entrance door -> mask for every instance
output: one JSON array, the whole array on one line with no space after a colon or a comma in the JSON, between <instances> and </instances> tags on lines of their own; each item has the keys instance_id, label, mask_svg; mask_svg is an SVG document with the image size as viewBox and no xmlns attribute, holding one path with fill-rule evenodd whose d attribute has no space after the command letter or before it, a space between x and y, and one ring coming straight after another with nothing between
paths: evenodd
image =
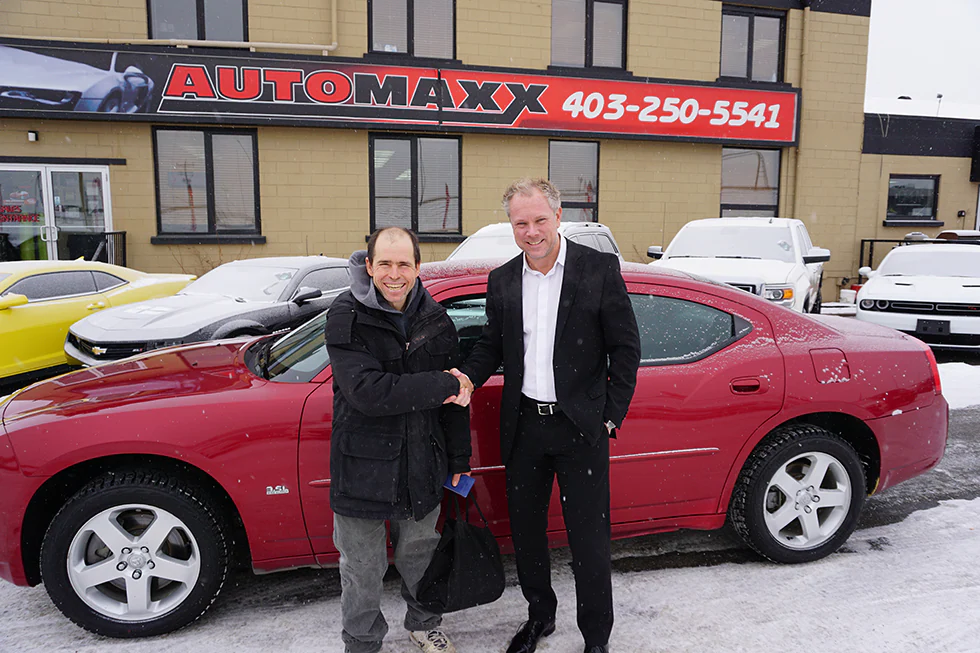
<instances>
[{"instance_id":1,"label":"entrance door","mask_svg":"<svg viewBox=\"0 0 980 653\"><path fill-rule=\"evenodd\" d=\"M49 258L48 241L47 214L44 201L45 191L45 176L42 168L0 168L0 261L45 260Z\"/></svg>"},{"instance_id":2,"label":"entrance door","mask_svg":"<svg viewBox=\"0 0 980 653\"><path fill-rule=\"evenodd\" d=\"M107 256L104 233L111 230L111 216L108 171L106 166L32 166L10 165L0 167L0 261L35 260L69 260L81 257L111 262Z\"/></svg>"}]
</instances>

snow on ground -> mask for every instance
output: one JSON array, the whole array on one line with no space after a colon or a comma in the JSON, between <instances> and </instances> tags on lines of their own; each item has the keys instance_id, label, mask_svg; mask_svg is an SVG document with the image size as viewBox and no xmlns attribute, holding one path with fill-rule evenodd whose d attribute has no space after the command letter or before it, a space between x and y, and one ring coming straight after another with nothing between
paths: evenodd
<instances>
[{"instance_id":1,"label":"snow on ground","mask_svg":"<svg viewBox=\"0 0 980 653\"><path fill-rule=\"evenodd\" d=\"M846 651L933 652L963 653L980 651L980 499L944 501L936 508L915 513L900 523L856 532L841 551L819 562L790 567L758 561L702 567L614 573L616 624L610 644L613 653L704 653L789 651L811 653ZM293 572L295 580L321 586L322 593L296 602L283 595L262 597L262 586L276 584L276 575L250 583L259 596L237 590L224 593L212 613L194 625L164 637L129 641L102 639L78 629L59 614L40 587L27 589L0 582L0 650L23 653L47 651L155 653L165 649L217 653L275 652L279 653L342 652L339 636L340 606L334 580L325 583L327 572ZM497 603L446 616L445 626L461 653L502 652L526 609L518 587L511 585ZM539 646L540 653L571 653L583 650L574 619L574 586L566 555L558 551L554 578L560 601L557 632ZM392 627L383 651L389 653L413 651L400 624L404 609L395 582L388 581L383 608ZM512 561L508 558L508 578L514 580Z\"/></svg>"},{"instance_id":2,"label":"snow on ground","mask_svg":"<svg viewBox=\"0 0 980 653\"><path fill-rule=\"evenodd\" d=\"M972 365L962 362L947 362L938 365L944 395L949 404L951 409L980 405L980 365ZM980 642L977 642L977 650L980 650Z\"/></svg>"}]
</instances>

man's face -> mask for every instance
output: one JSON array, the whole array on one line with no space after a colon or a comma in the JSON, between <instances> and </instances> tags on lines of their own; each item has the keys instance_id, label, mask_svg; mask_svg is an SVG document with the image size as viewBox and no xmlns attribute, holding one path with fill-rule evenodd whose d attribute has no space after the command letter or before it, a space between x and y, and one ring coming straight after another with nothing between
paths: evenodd
<instances>
[{"instance_id":1,"label":"man's face","mask_svg":"<svg viewBox=\"0 0 980 653\"><path fill-rule=\"evenodd\" d=\"M407 300L419 274L420 267L415 261L412 240L403 233L397 231L382 233L375 244L374 260L366 260L367 273L372 277L374 284L393 308L400 311L404 310Z\"/></svg>"},{"instance_id":2,"label":"man's face","mask_svg":"<svg viewBox=\"0 0 980 653\"><path fill-rule=\"evenodd\" d=\"M531 195L516 194L510 199L510 219L516 243L530 260L545 260L553 255L557 256L559 244L558 227L560 223L561 209L556 212L552 211L545 196L535 188Z\"/></svg>"}]
</instances>

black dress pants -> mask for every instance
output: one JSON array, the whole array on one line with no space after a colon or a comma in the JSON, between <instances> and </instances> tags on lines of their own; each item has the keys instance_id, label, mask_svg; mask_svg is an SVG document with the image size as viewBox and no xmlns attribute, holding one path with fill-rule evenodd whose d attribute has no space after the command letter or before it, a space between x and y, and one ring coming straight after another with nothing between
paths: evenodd
<instances>
[{"instance_id":1,"label":"black dress pants","mask_svg":"<svg viewBox=\"0 0 980 653\"><path fill-rule=\"evenodd\" d=\"M525 400L522 405L514 448L506 468L508 504L519 580L524 595L529 604L529 618L548 622L556 618L557 598L551 586L551 573L547 539L548 509L554 479L557 475L566 530L572 555L577 604L577 621L587 646L607 644L613 622L610 547L609 440L604 436L593 446L562 412L543 417Z\"/></svg>"}]
</instances>

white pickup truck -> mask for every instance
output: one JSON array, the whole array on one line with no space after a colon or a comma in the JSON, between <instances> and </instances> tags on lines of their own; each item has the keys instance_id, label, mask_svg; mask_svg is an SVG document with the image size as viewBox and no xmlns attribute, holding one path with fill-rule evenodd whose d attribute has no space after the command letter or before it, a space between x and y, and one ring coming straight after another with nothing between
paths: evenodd
<instances>
[{"instance_id":1,"label":"white pickup truck","mask_svg":"<svg viewBox=\"0 0 980 653\"><path fill-rule=\"evenodd\" d=\"M657 260L649 264L680 270L734 286L799 312L819 313L822 301L821 290L823 263L830 260L830 250L813 246L803 222L795 219L760 217L732 217L697 220L688 223L680 230L664 252L660 246L650 246L648 256Z\"/></svg>"}]
</instances>

